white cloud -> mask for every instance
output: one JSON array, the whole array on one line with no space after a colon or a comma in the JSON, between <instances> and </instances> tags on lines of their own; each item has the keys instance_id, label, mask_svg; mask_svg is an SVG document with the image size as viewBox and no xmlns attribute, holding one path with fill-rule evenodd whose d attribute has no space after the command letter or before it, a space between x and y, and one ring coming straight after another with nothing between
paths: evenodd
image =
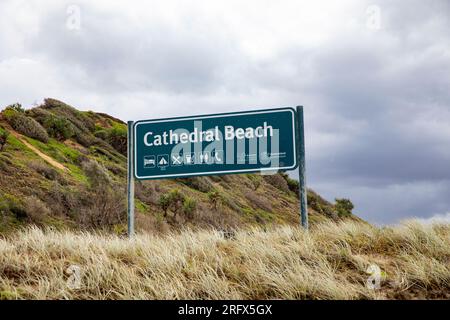
<instances>
[{"instance_id":1,"label":"white cloud","mask_svg":"<svg viewBox=\"0 0 450 320\"><path fill-rule=\"evenodd\" d=\"M429 218L417 218L416 220L423 223L428 224L436 224L434 223L443 224L450 224L450 212L449 212L445 214L438 214L434 215Z\"/></svg>"}]
</instances>

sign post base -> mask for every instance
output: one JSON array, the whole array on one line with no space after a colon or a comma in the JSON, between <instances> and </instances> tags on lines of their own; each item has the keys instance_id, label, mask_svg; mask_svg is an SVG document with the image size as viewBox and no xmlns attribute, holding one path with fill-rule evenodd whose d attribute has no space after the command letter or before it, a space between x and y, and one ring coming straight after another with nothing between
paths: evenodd
<instances>
[{"instance_id":1,"label":"sign post base","mask_svg":"<svg viewBox=\"0 0 450 320\"><path fill-rule=\"evenodd\" d=\"M301 224L305 229L309 228L308 216L307 203L306 175L305 174L305 149L304 128L303 107L298 105L296 109L297 117L298 150L297 155L298 159L299 179L299 189Z\"/></svg>"},{"instance_id":2,"label":"sign post base","mask_svg":"<svg viewBox=\"0 0 450 320\"><path fill-rule=\"evenodd\" d=\"M133 148L134 138L133 125L133 121L128 121L127 125L128 125L128 156L127 185L127 213L128 231L128 235L131 239L133 237L135 232L134 227L134 166L133 162L134 158Z\"/></svg>"}]
</instances>

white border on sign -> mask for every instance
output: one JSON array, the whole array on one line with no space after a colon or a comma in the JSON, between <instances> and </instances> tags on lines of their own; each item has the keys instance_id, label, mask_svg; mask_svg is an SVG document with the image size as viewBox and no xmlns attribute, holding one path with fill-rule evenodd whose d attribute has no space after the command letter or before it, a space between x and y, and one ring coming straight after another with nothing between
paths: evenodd
<instances>
[{"instance_id":1,"label":"white border on sign","mask_svg":"<svg viewBox=\"0 0 450 320\"><path fill-rule=\"evenodd\" d=\"M249 172L270 171L292 169L297 166L296 146L295 117L295 111L291 108L280 108L278 109L246 112L228 113L213 115L195 116L185 117L154 120L141 120L134 123L134 139L133 143L134 153L134 175L136 179L154 179L161 178L182 177L191 176L210 175L230 173ZM214 171L195 173L170 174L164 175L137 176L137 157L136 138L137 126L142 124L179 121L188 120L197 120L214 118L239 116L253 114L263 114L268 113L287 112L285 111L291 112L292 116L293 144L293 153L294 163L292 166L284 167L270 167L254 169L240 169L236 170Z\"/></svg>"}]
</instances>

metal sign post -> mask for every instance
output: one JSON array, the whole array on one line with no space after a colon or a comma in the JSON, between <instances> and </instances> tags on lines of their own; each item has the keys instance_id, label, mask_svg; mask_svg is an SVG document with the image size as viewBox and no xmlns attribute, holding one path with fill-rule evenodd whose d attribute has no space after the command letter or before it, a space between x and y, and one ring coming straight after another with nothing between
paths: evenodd
<instances>
[{"instance_id":1,"label":"metal sign post","mask_svg":"<svg viewBox=\"0 0 450 320\"><path fill-rule=\"evenodd\" d=\"M128 155L127 160L128 158L127 189L127 209L128 231L128 235L130 238L134 236L134 220L135 222L134 215L134 167L133 160L134 156L133 149L134 142L133 121L128 121L128 140L127 138L128 146Z\"/></svg>"},{"instance_id":2,"label":"metal sign post","mask_svg":"<svg viewBox=\"0 0 450 320\"><path fill-rule=\"evenodd\" d=\"M299 180L299 193L300 207L301 223L304 228L308 229L309 222L308 224L307 198L306 178L305 169L305 147L304 130L304 126L303 107L298 105L296 109L297 117L297 128L298 134L297 138L298 144L297 156L298 158Z\"/></svg>"}]
</instances>

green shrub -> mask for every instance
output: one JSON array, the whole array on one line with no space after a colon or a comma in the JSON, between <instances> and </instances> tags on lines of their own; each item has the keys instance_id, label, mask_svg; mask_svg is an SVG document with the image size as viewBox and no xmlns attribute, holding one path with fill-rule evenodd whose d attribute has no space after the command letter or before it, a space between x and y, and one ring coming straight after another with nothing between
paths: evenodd
<instances>
[{"instance_id":1,"label":"green shrub","mask_svg":"<svg viewBox=\"0 0 450 320\"><path fill-rule=\"evenodd\" d=\"M94 136L105 141L108 139L108 131L105 129L101 129L97 130L94 134Z\"/></svg>"},{"instance_id":2,"label":"green shrub","mask_svg":"<svg viewBox=\"0 0 450 320\"><path fill-rule=\"evenodd\" d=\"M335 220L337 219L337 215L336 210L333 205L324 199L319 195L313 191L308 189L307 194L307 201L308 207L309 207L319 213L329 217Z\"/></svg>"},{"instance_id":3,"label":"green shrub","mask_svg":"<svg viewBox=\"0 0 450 320\"><path fill-rule=\"evenodd\" d=\"M43 125L47 131L50 136L60 141L63 141L70 138L75 134L73 125L69 121L64 118L52 115L48 115L44 120Z\"/></svg>"},{"instance_id":4,"label":"green shrub","mask_svg":"<svg viewBox=\"0 0 450 320\"><path fill-rule=\"evenodd\" d=\"M287 184L289 190L297 194L299 193L299 181L295 179L290 178L288 174L285 172L280 172L279 175L284 178Z\"/></svg>"},{"instance_id":5,"label":"green shrub","mask_svg":"<svg viewBox=\"0 0 450 320\"><path fill-rule=\"evenodd\" d=\"M25 113L25 110L20 103L15 103L10 105L5 109L9 109L8 108L20 113Z\"/></svg>"},{"instance_id":6,"label":"green shrub","mask_svg":"<svg viewBox=\"0 0 450 320\"><path fill-rule=\"evenodd\" d=\"M108 132L107 141L112 147L122 154L125 155L127 154L127 127L124 125L115 124Z\"/></svg>"},{"instance_id":7,"label":"green shrub","mask_svg":"<svg viewBox=\"0 0 450 320\"><path fill-rule=\"evenodd\" d=\"M58 172L53 168L43 163L36 161L34 161L29 163L29 167L37 172L47 179L52 180L56 180L59 176Z\"/></svg>"},{"instance_id":8,"label":"green shrub","mask_svg":"<svg viewBox=\"0 0 450 320\"><path fill-rule=\"evenodd\" d=\"M6 143L9 135L9 131L0 126L0 152L3 151L4 146Z\"/></svg>"},{"instance_id":9,"label":"green shrub","mask_svg":"<svg viewBox=\"0 0 450 320\"><path fill-rule=\"evenodd\" d=\"M90 183L92 188L96 189L111 185L112 180L107 170L104 166L100 164L96 161L91 160L86 162L82 163L82 167Z\"/></svg>"},{"instance_id":10,"label":"green shrub","mask_svg":"<svg viewBox=\"0 0 450 320\"><path fill-rule=\"evenodd\" d=\"M162 194L159 199L158 203L164 212L164 217L166 217L169 210L173 212L175 217L179 213L183 212L186 216L191 217L197 206L196 201L192 198L184 196L178 189L173 189L167 194Z\"/></svg>"},{"instance_id":11,"label":"green shrub","mask_svg":"<svg viewBox=\"0 0 450 320\"><path fill-rule=\"evenodd\" d=\"M2 213L2 215L11 214L18 220L22 220L26 218L27 214L25 210L22 202L12 195L7 194L1 195L0 193L0 213Z\"/></svg>"},{"instance_id":12,"label":"green shrub","mask_svg":"<svg viewBox=\"0 0 450 320\"><path fill-rule=\"evenodd\" d=\"M179 212L182 207L184 200L185 197L184 196L178 189L173 189L169 194L169 198L170 206L175 214L175 215Z\"/></svg>"},{"instance_id":13,"label":"green shrub","mask_svg":"<svg viewBox=\"0 0 450 320\"><path fill-rule=\"evenodd\" d=\"M91 128L94 132L95 124L88 116L72 107L54 99L46 99L44 105L27 111L27 113L45 127L51 136L59 140L62 140L73 137L76 141L85 147L89 147L94 143L94 139L91 134Z\"/></svg>"},{"instance_id":14,"label":"green shrub","mask_svg":"<svg viewBox=\"0 0 450 320\"><path fill-rule=\"evenodd\" d=\"M18 220L22 220L27 218L27 214L25 210L22 205L13 205L9 208L11 212L12 213L13 213Z\"/></svg>"},{"instance_id":15,"label":"green shrub","mask_svg":"<svg viewBox=\"0 0 450 320\"><path fill-rule=\"evenodd\" d=\"M167 212L170 206L170 199L168 194L162 194L159 199L158 203L161 208L164 212L164 216L167 216Z\"/></svg>"},{"instance_id":16,"label":"green shrub","mask_svg":"<svg viewBox=\"0 0 450 320\"><path fill-rule=\"evenodd\" d=\"M98 153L104 156L117 163L121 163L126 160L126 156L119 153L110 145L105 141L94 136L90 136L92 137L92 142L89 148L91 149L90 151L94 153Z\"/></svg>"},{"instance_id":17,"label":"green shrub","mask_svg":"<svg viewBox=\"0 0 450 320\"><path fill-rule=\"evenodd\" d=\"M88 116L86 112L82 112L62 102L55 99L48 98L44 100L44 105L41 107L47 110L51 110L51 112L60 116L70 121L71 123L85 134L95 131L95 122Z\"/></svg>"},{"instance_id":18,"label":"green shrub","mask_svg":"<svg viewBox=\"0 0 450 320\"><path fill-rule=\"evenodd\" d=\"M101 147L91 146L89 149L90 153L93 155L101 157L101 158L105 158L109 160L113 160L114 158L114 156L107 150Z\"/></svg>"},{"instance_id":19,"label":"green shrub","mask_svg":"<svg viewBox=\"0 0 450 320\"><path fill-rule=\"evenodd\" d=\"M42 125L43 125L45 121L48 117L52 115L52 113L46 110L39 107L35 108L33 108L26 111L26 114L31 117L37 121Z\"/></svg>"},{"instance_id":20,"label":"green shrub","mask_svg":"<svg viewBox=\"0 0 450 320\"><path fill-rule=\"evenodd\" d=\"M146 213L148 210L148 205L140 200L141 199L136 198L135 201L135 206L137 210L143 213Z\"/></svg>"},{"instance_id":21,"label":"green shrub","mask_svg":"<svg viewBox=\"0 0 450 320\"><path fill-rule=\"evenodd\" d=\"M74 138L78 143L87 148L91 146L95 143L95 137L87 133L85 133L78 128L75 127L74 130Z\"/></svg>"},{"instance_id":22,"label":"green shrub","mask_svg":"<svg viewBox=\"0 0 450 320\"><path fill-rule=\"evenodd\" d=\"M128 133L126 125L109 120L112 124L112 128L104 128L100 126L96 125L94 136L97 138L102 140L107 143L111 146L117 151L123 155L127 155L127 135Z\"/></svg>"},{"instance_id":23,"label":"green shrub","mask_svg":"<svg viewBox=\"0 0 450 320\"><path fill-rule=\"evenodd\" d=\"M354 207L353 203L348 199L342 198L344 199L339 199L337 198L335 199L336 203L335 205L337 213L340 217L343 217L350 216Z\"/></svg>"},{"instance_id":24,"label":"green shrub","mask_svg":"<svg viewBox=\"0 0 450 320\"><path fill-rule=\"evenodd\" d=\"M46 131L37 121L30 117L26 116L24 112L18 111L12 107L7 107L3 112L3 114L8 123L17 131L27 136L38 140L42 142L47 143L49 138Z\"/></svg>"},{"instance_id":25,"label":"green shrub","mask_svg":"<svg viewBox=\"0 0 450 320\"><path fill-rule=\"evenodd\" d=\"M288 177L286 181L287 181L288 186L290 190L296 194L299 194L299 181L292 179Z\"/></svg>"},{"instance_id":26,"label":"green shrub","mask_svg":"<svg viewBox=\"0 0 450 320\"><path fill-rule=\"evenodd\" d=\"M183 202L183 211L186 215L187 217L192 218L193 216L193 214L196 209L197 205L196 200L190 197L185 197L184 201Z\"/></svg>"},{"instance_id":27,"label":"green shrub","mask_svg":"<svg viewBox=\"0 0 450 320\"><path fill-rule=\"evenodd\" d=\"M239 212L239 213L242 212L241 204L238 202L238 198L231 195L232 196L227 196L223 195L222 198L222 202L227 206L234 211Z\"/></svg>"},{"instance_id":28,"label":"green shrub","mask_svg":"<svg viewBox=\"0 0 450 320\"><path fill-rule=\"evenodd\" d=\"M289 188L288 184L286 180L282 175L283 174L275 173L277 174L269 175L265 175L264 178L265 181L274 187L286 193L289 193Z\"/></svg>"},{"instance_id":29,"label":"green shrub","mask_svg":"<svg viewBox=\"0 0 450 320\"><path fill-rule=\"evenodd\" d=\"M126 221L126 202L124 196L125 192L125 188L117 184L115 185L107 186L103 186L97 189L91 188L86 192L78 196L78 200L82 205L75 209L77 213L76 218L80 224L90 228L101 228L107 230L111 230L115 225L123 223Z\"/></svg>"},{"instance_id":30,"label":"green shrub","mask_svg":"<svg viewBox=\"0 0 450 320\"><path fill-rule=\"evenodd\" d=\"M217 190L213 190L213 191L208 192L207 196L214 209L215 209L216 211L223 201L223 197L222 196Z\"/></svg>"},{"instance_id":31,"label":"green shrub","mask_svg":"<svg viewBox=\"0 0 450 320\"><path fill-rule=\"evenodd\" d=\"M266 197L262 195L258 195L257 193L250 191L251 192L248 191L243 194L248 201L252 206L252 207L256 207L262 209L266 211L271 211L273 210L271 201Z\"/></svg>"},{"instance_id":32,"label":"green shrub","mask_svg":"<svg viewBox=\"0 0 450 320\"><path fill-rule=\"evenodd\" d=\"M33 196L25 198L24 203L24 209L26 213L28 220L33 223L40 224L43 220L44 218L50 214L50 211L45 204L45 203L35 196Z\"/></svg>"},{"instance_id":33,"label":"green shrub","mask_svg":"<svg viewBox=\"0 0 450 320\"><path fill-rule=\"evenodd\" d=\"M81 223L86 226L96 228L111 228L115 225L123 223L126 218L126 206L124 194L126 189L121 185L113 181L104 166L92 160L81 164L90 184L90 185L85 195L81 197L85 199L85 204L78 218Z\"/></svg>"},{"instance_id":34,"label":"green shrub","mask_svg":"<svg viewBox=\"0 0 450 320\"><path fill-rule=\"evenodd\" d=\"M176 180L190 187L201 192L202 192L206 193L212 190L213 186L209 178L205 177L189 177L187 178L180 178Z\"/></svg>"},{"instance_id":35,"label":"green shrub","mask_svg":"<svg viewBox=\"0 0 450 320\"><path fill-rule=\"evenodd\" d=\"M253 190L256 191L261 185L263 180L261 176L256 174L248 174L247 176L250 180L251 181L253 186Z\"/></svg>"},{"instance_id":36,"label":"green shrub","mask_svg":"<svg viewBox=\"0 0 450 320\"><path fill-rule=\"evenodd\" d=\"M119 176L124 177L126 176L127 172L126 168L120 165L109 162L105 162L104 164L105 168L109 170L112 174Z\"/></svg>"}]
</instances>

